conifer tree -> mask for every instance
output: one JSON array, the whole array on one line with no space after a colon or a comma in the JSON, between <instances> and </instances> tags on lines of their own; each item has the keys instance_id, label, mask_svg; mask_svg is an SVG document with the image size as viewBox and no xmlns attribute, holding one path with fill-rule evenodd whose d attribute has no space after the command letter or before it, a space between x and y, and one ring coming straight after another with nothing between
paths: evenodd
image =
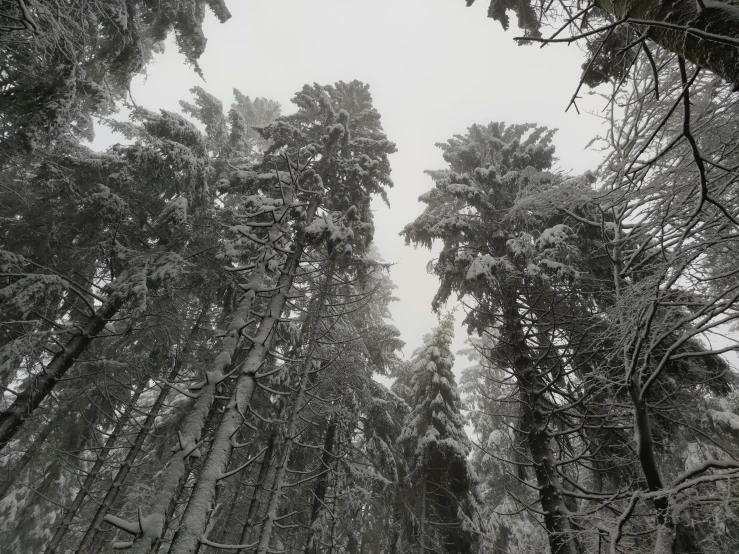
<instances>
[{"instance_id":1,"label":"conifer tree","mask_svg":"<svg viewBox=\"0 0 739 554\"><path fill-rule=\"evenodd\" d=\"M405 486L414 492L410 516L414 522L411 549L422 554L433 552L456 554L460 552L477 553L484 529L481 518L476 476L468 459L471 447L464 428L465 423L461 411L461 402L452 370L454 357L450 350L453 337L454 318L448 314L441 321L438 327L425 337L423 345L416 354L411 365L412 374L410 383L412 390L409 400L411 411L407 417L398 441L408 457L408 473Z\"/></svg>"},{"instance_id":2,"label":"conifer tree","mask_svg":"<svg viewBox=\"0 0 739 554\"><path fill-rule=\"evenodd\" d=\"M55 144L60 140L91 139L94 133L93 117L108 115L116 110L115 103L126 98L132 78L141 73L170 33L174 33L177 46L188 64L201 74L198 62L207 42L202 30L206 8L210 8L222 23L231 17L223 0L201 0L150 2L143 0L112 0L72 1L62 8L50 0L19 0L6 3L0 16L0 64L4 68L0 98L0 133L5 166L10 156Z\"/></svg>"},{"instance_id":3,"label":"conifer tree","mask_svg":"<svg viewBox=\"0 0 739 554\"><path fill-rule=\"evenodd\" d=\"M0 415L0 445L4 448L98 336L112 334L106 327L112 318L133 320L146 312L155 289L164 290L187 275L188 255L202 249L205 228L195 222L210 215L208 177L211 171L203 135L190 123L176 114L139 111L135 115L141 125L127 124L120 128L141 138L138 143L99 154L79 145L55 150L53 158L28 167L25 174L15 174L11 190L3 190L3 212L17 222L3 230L4 273L0 299L5 313L23 321L29 314L38 314L38 323L13 324L18 333L4 348L17 354L16 342L33 349L50 348L51 359L41 357L26 371L11 376L21 383L20 391ZM53 232L47 234L33 223L42 211ZM39 325L48 326L48 332L40 335L33 332ZM12 192L23 189L26 199ZM34 337L35 344L27 341L28 335ZM104 175L105 186L98 180Z\"/></svg>"},{"instance_id":4,"label":"conifer tree","mask_svg":"<svg viewBox=\"0 0 739 554\"><path fill-rule=\"evenodd\" d=\"M263 136L273 142L256 171L232 173L228 184L239 189L246 185L258 193L246 197L242 223L232 227L245 249L241 255L247 263L229 268L249 278L241 287L244 292L223 343L223 349L215 361L216 368L205 375L193 409L186 419L173 458L162 473L160 492L136 524L110 515L105 519L124 530L134 534L133 552L146 552L162 536L169 506L174 501L176 487L187 476L186 463L204 438L204 425L219 385L244 337L249 341L245 362L237 375L228 404L220 420L172 545L179 552L194 552L201 542L220 482L238 471L227 470L234 447L232 437L241 427L280 325L284 320L285 309L306 254L313 244L320 244L339 255L361 255L372 239L372 215L369 209L371 194L384 194L384 188L391 185L387 155L395 149L380 131L378 114L372 107L368 88L359 82L339 83L333 87L306 86L294 99L300 108L297 114L280 119L263 130ZM259 542L261 549L268 548L271 531L265 526ZM256 328L251 336L246 329L255 322ZM264 294L265 302L256 297Z\"/></svg>"},{"instance_id":5,"label":"conifer tree","mask_svg":"<svg viewBox=\"0 0 739 554\"><path fill-rule=\"evenodd\" d=\"M424 212L403 231L407 241L430 247L434 240L443 241L443 249L431 270L440 277L440 286L433 303L436 310L454 293L470 299L466 319L469 329L495 336L495 351L486 353L510 370L517 386L521 425L539 489L539 496L553 554L574 553L576 548L563 492L562 480L554 464L554 449L547 427L558 422L546 416L559 401L548 395L560 395L562 359L556 355L551 336L562 332L563 324L573 319L566 313L567 305L558 296L569 297L569 289L558 286L578 274L579 247L570 228L562 226L561 220L544 217L534 228L530 219L515 220L508 216L520 192L529 188L550 188L558 178L547 171L553 160L552 131L532 125L507 125L493 122L486 126L474 125L467 134L438 145L451 166L449 170L430 172L436 186L420 198L427 206ZM570 434L578 429L566 421ZM565 338L563 349L571 347ZM554 308L565 313L555 316ZM563 401L567 407L572 398Z\"/></svg>"},{"instance_id":6,"label":"conifer tree","mask_svg":"<svg viewBox=\"0 0 739 554\"><path fill-rule=\"evenodd\" d=\"M510 26L509 12L516 14L518 27L526 32L521 40L534 39L548 41L541 38L541 30L549 25L561 27L550 39L567 42L600 34L600 43L613 39L604 53L602 46L591 47L594 62L600 53L610 54L605 64L620 64L618 47L628 49L642 44L647 37L663 48L715 73L736 89L739 84L739 15L732 0L721 0L709 2L674 1L668 4L656 3L646 0L598 0L582 8L577 2L564 2L562 11L546 2L538 0L489 0L488 16L500 22L505 30ZM573 38L556 36L571 24L577 25ZM611 67L602 72L608 77L619 72ZM593 62L586 64L586 73L593 67ZM476 0L466 0L468 7ZM633 27L627 31L626 26Z\"/></svg>"},{"instance_id":7,"label":"conifer tree","mask_svg":"<svg viewBox=\"0 0 739 554\"><path fill-rule=\"evenodd\" d=\"M77 378L91 368L89 358L99 358L104 382L124 378L122 359L156 381L189 377L191 344L173 361L169 354L154 356L160 364L144 362L151 352L179 348L200 333L210 338L210 317L196 315L207 313L217 301L227 313L232 302L231 285L215 257L220 236L211 221L224 215L208 206L218 189L219 167L227 167L229 152L223 152L215 132L204 135L187 119L165 111L159 114L137 109L130 123L115 123L113 127L135 142L129 146L117 146L102 154L94 154L82 147L56 149L52 157L30 164L3 188L4 212L17 223L3 229L4 269L23 269L26 273L3 274L3 314L34 312L56 293L57 311L46 311L41 322L8 322L0 349L5 384L17 390L24 386L43 400L43 388L22 384L34 380L42 363L51 368L43 350L47 345L84 331L80 327L90 303L103 299L111 280L123 287L128 280L138 284L124 301L114 323L108 324L93 341L63 352L72 363L56 377L61 394L78 383L83 394L95 386ZM145 394L150 410L136 436L126 456L105 460L101 478L113 470L117 474L110 488L100 493L102 501L81 543L84 552L99 538L100 525L124 484L145 444L157 451L160 447L151 428L164 414L171 416L165 405L167 389L154 385L159 394L156 399ZM5 469L26 467L38 449L24 446L26 438L36 437L33 427L20 435L11 450L26 450L20 458L12 453L5 459ZM76 542L79 522L87 517L88 503L74 504L68 515L77 518L64 539L67 546ZM203 92L198 116L207 128L222 105ZM149 269L153 277L144 284L141 274L123 272L128 263ZM21 486L26 473L13 474L3 482L3 491ZM50 499L62 492L64 504L72 503L75 487L48 492ZM151 262L163 251L174 265L159 268ZM47 235L31 221L40 217L55 230ZM226 128L228 136L241 145L242 129ZM271 112L262 111L262 118L279 111L278 105L260 99L257 104L271 105ZM94 458L105 439L86 445ZM45 273L58 277L63 287L54 290L55 282L44 278ZM59 417L53 404L43 410L53 418ZM57 379L70 370L74 378L68 383ZM42 442L54 426L46 426L39 437ZM90 468L83 463L75 472L83 475ZM38 507L53 513L58 508L50 504ZM189 293L170 294L175 285ZM98 483L105 479L96 479L92 496L98 495ZM151 327L145 321L168 322ZM39 326L48 325L49 331L38 333ZM85 417L91 426L96 426L95 418ZM100 192L99 181L108 183ZM112 431L104 427L92 433ZM69 407L60 406L60 415ZM20 552L30 547L20 544Z\"/></svg>"}]
</instances>

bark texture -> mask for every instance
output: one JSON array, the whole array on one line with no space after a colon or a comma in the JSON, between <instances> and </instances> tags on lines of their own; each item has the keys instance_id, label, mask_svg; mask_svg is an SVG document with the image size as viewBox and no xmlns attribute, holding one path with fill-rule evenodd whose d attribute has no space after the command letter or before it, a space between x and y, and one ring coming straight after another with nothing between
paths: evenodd
<instances>
[{"instance_id":1,"label":"bark texture","mask_svg":"<svg viewBox=\"0 0 739 554\"><path fill-rule=\"evenodd\" d=\"M270 437L267 449L264 454L254 492L250 502L245 523L240 536L239 544L246 544L249 539L249 535L256 515L259 504L259 497L264 489L270 468L276 445L277 439L277 433L273 432ZM237 554L248 554L248 549L241 549Z\"/></svg>"},{"instance_id":2,"label":"bark texture","mask_svg":"<svg viewBox=\"0 0 739 554\"><path fill-rule=\"evenodd\" d=\"M163 387L158 394L143 423L121 466L113 479L88 526L77 551L83 553L87 551L95 544L105 517L113 505L147 439L151 432L169 393L169 387ZM167 376L169 381L176 380L181 370L186 356L191 350L192 341L195 340L208 313L210 305L206 304L201 311L190 334L189 340Z\"/></svg>"},{"instance_id":3,"label":"bark texture","mask_svg":"<svg viewBox=\"0 0 739 554\"><path fill-rule=\"evenodd\" d=\"M332 465L333 454L336 431L336 420L331 420L325 434L321 460L320 470L322 473L316 484L311 512L310 523L310 537L305 552L308 554L318 554L320 541L320 533L317 533L313 528L317 521L324 502L329 483L329 478Z\"/></svg>"},{"instance_id":4,"label":"bark texture","mask_svg":"<svg viewBox=\"0 0 739 554\"><path fill-rule=\"evenodd\" d=\"M201 537L207 525L207 516L214 503L217 485L225 472L233 449L232 438L241 426L248 406L256 387L256 376L268 354L275 327L279 323L303 250L302 245L298 244L279 282L279 292L273 296L267 309L267 315L262 321L257 335L237 381L229 402L218 427L200 475L191 496L178 530L172 542L171 551L180 554L191 554L197 551Z\"/></svg>"},{"instance_id":5,"label":"bark texture","mask_svg":"<svg viewBox=\"0 0 739 554\"><path fill-rule=\"evenodd\" d=\"M518 385L521 402L522 416L521 427L527 437L527 444L533 464L539 490L539 499L544 516L544 522L547 532L551 554L578 554L578 548L569 519L561 484L556 471L554 456L548 434L549 407L543 394L546 389L546 384L538 372L521 328L515 303L515 291L509 290L505 297L510 299L504 309L504 324L507 344L511 345L511 355Z\"/></svg>"}]
</instances>

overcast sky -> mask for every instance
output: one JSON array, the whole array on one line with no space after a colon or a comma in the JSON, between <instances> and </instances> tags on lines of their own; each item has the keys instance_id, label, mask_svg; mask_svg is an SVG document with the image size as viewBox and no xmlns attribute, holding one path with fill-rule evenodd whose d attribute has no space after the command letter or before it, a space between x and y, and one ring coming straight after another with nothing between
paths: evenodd
<instances>
[{"instance_id":1,"label":"overcast sky","mask_svg":"<svg viewBox=\"0 0 739 554\"><path fill-rule=\"evenodd\" d=\"M163 109L179 111L178 100L190 100L189 88L199 85L223 101L226 110L232 101L234 87L251 97L265 97L281 102L284 114L294 111L289 99L307 83L327 84L357 79L368 83L388 137L397 144L398 152L390 158L395 189L390 193L390 209L376 201L376 244L384 259L395 264L391 273L399 300L393 307L393 319L406 343L405 354L409 356L436 321L429 307L436 288L436 279L425 272L431 253L406 247L397 233L423 209L416 199L432 185L423 171L445 167L436 144L464 131L472 124L499 121L510 123L533 122L560 130L555 137L560 169L576 173L595 168L599 156L584 147L602 128L597 116L564 111L580 77L583 54L576 46L517 46L513 40L517 30L503 31L498 22L486 18L487 3L481 0L468 9L463 0L229 0L228 5L233 17L222 25L209 13L204 29L209 44L200 62L206 83L186 66L172 43L148 70L149 76L136 79L131 91L137 104L150 110ZM117 140L102 129L94 145L102 148ZM463 347L462 330L457 333L455 348ZM467 363L463 358L454 368L457 372Z\"/></svg>"}]
</instances>

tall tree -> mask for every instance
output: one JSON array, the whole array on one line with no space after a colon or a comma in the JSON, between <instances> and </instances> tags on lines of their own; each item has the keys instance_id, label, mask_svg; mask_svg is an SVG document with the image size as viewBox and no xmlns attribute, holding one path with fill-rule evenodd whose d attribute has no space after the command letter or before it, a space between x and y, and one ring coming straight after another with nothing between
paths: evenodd
<instances>
[{"instance_id":1,"label":"tall tree","mask_svg":"<svg viewBox=\"0 0 739 554\"><path fill-rule=\"evenodd\" d=\"M183 552L195 551L200 543L220 480L232 474L227 468L234 448L232 437L241 427L280 325L283 321L287 302L311 244L318 242L342 255L361 254L371 241L373 228L369 202L372 194L384 194L384 188L391 185L387 155L395 149L380 130L379 115L372 107L368 87L356 81L331 87L307 86L294 98L300 109L296 114L278 120L263 130L264 137L274 142L257 171L271 170L275 173L236 172L231 182L237 187L243 186L244 177L255 185L251 189L262 193L247 197L241 224L233 228L246 248L246 264L231 268L249 278L242 288L244 293L228 332L222 353L216 360L218 371L209 373L180 435L181 447L177 449L177 463L169 463L162 475L163 485L148 514L136 526L108 515L108 520L135 535L134 551L146 552L162 533L167 509L174 498L174 488L185 476L184 464L202 438L205 418L212 405L216 386L222 379L243 336L249 338L248 354L234 385L232 399L222 416L172 546ZM254 322L258 324L250 337L247 328ZM257 302L260 293L267 297Z\"/></svg>"},{"instance_id":2,"label":"tall tree","mask_svg":"<svg viewBox=\"0 0 739 554\"><path fill-rule=\"evenodd\" d=\"M434 299L434 307L438 310L453 293L458 293L468 307L467 322L470 328L495 338L495 349L485 354L509 370L516 384L520 419L519 427L525 438L525 447L536 477L539 498L552 552L556 554L575 552L577 547L564 494L563 477L554 461L557 449L552 438L552 427L560 423L566 427L565 434L577 433L577 427L571 419L551 417L578 402L567 393L567 351L576 348L576 333L564 330L565 324L573 319L569 312L569 287L562 286L578 274L579 247L567 238L575 233L557 220L508 217L520 192L530 187L548 188L556 184L558 177L546 171L553 161L552 132L538 126L492 123L486 126L473 125L466 134L439 145L450 165L450 170L430 172L436 186L420 198L427 206L424 212L403 231L407 241L430 247L435 239L442 241L443 249L431 270L440 277L440 287ZM554 345L554 336L562 337L562 345ZM563 403L561 411L554 406Z\"/></svg>"}]
</instances>

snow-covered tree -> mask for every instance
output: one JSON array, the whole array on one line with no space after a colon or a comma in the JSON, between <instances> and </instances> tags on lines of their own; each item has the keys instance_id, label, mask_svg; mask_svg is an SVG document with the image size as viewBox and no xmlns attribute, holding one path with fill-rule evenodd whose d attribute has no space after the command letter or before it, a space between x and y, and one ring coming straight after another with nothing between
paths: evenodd
<instances>
[{"instance_id":1,"label":"snow-covered tree","mask_svg":"<svg viewBox=\"0 0 739 554\"><path fill-rule=\"evenodd\" d=\"M471 461L480 481L480 492L483 517L488 523L488 533L482 538L485 542L483 552L522 554L530 552L544 552L547 548L547 536L542 530L535 515L517 508L520 503L535 502L536 496L522 480L526 475L527 459L523 435L517 428L518 412L515 400L516 396L516 384L499 365L491 362L485 355L493 350L493 343L489 337L479 338L469 338L470 348L464 352L475 364L463 370L459 386L468 407L473 445Z\"/></svg>"},{"instance_id":2,"label":"snow-covered tree","mask_svg":"<svg viewBox=\"0 0 739 554\"><path fill-rule=\"evenodd\" d=\"M464 426L461 401L453 374L454 357L451 351L454 321L450 314L440 321L440 325L424 338L424 344L415 355L408 369L412 374L410 381L411 390L409 400L411 410L404 423L398 442L406 453L408 470L404 485L411 493L405 496L413 503L405 506L407 517L413 521L409 551L421 553L434 552L456 554L460 552L477 553L484 530L477 488L477 478L468 458L471 448Z\"/></svg>"},{"instance_id":3,"label":"snow-covered tree","mask_svg":"<svg viewBox=\"0 0 739 554\"><path fill-rule=\"evenodd\" d=\"M509 12L513 12L517 18L517 26L526 33L519 40L539 40L545 42L566 42L593 37L593 42L603 44L616 37L620 40L609 43L610 49L596 45L591 48L593 56L584 69L587 74L601 54L608 57L603 75L609 77L614 74L614 66L623 63L620 58L625 50L642 45L647 38L660 47L711 71L735 88L739 83L739 15L732 0L705 2L679 1L663 4L642 0L599 0L585 6L569 1L557 6L543 0L489 0L488 16L500 22L506 30L510 24ZM553 29L551 38L542 38L542 30ZM571 36L558 36L566 29ZM469 7L476 0L465 0Z\"/></svg>"},{"instance_id":4,"label":"snow-covered tree","mask_svg":"<svg viewBox=\"0 0 739 554\"><path fill-rule=\"evenodd\" d=\"M579 331L570 324L577 320L573 307L570 283L582 274L579 266L590 239L563 223L561 217L514 210L518 198L527 190L545 190L557 187L561 179L548 171L553 161L552 132L538 126L492 123L486 126L474 125L467 134L439 145L451 169L429 172L436 186L420 198L427 206L423 213L403 230L407 241L430 247L435 239L442 242L442 250L431 269L440 279L440 287L433 302L437 310L455 293L466 303L468 327L494 339L494 347L483 354L510 375L516 386L515 401L519 407L520 427L529 459L527 463L533 468L552 552L557 554L574 551L576 545L563 492L563 478L554 462L557 445L550 438L551 427L564 423L566 434L577 433L578 425L549 416L562 401L566 407L579 402L568 393L567 388L580 386L568 378L568 351L579 339ZM578 282L584 294L589 287L587 278ZM587 178L575 180L587 188ZM555 337L561 337L561 345L555 344Z\"/></svg>"},{"instance_id":5,"label":"snow-covered tree","mask_svg":"<svg viewBox=\"0 0 739 554\"><path fill-rule=\"evenodd\" d=\"M174 34L176 43L186 62L199 72L198 59L205 49L206 39L202 30L206 9L210 8L222 23L231 16L222 0L200 0L151 2L144 0L100 0L67 2L62 6L53 0L19 0L5 3L0 19L0 64L3 68L0 102L0 126L5 166L9 155L55 144L60 139L93 138L93 116L104 116L116 110L115 103L126 98L132 78L143 71L170 33Z\"/></svg>"},{"instance_id":6,"label":"snow-covered tree","mask_svg":"<svg viewBox=\"0 0 739 554\"><path fill-rule=\"evenodd\" d=\"M116 500L132 468L143 467L134 463L146 444L154 450L152 427L162 415L168 389L157 386L166 380L191 378L188 365L196 336L211 336L214 322L232 310L233 285L216 258L222 237L213 220L230 223L228 210L217 210L211 205L216 193L228 201L228 194L218 190L219 164L225 167L231 153L223 153L216 132L202 133L184 117L169 112L153 113L138 108L131 123L114 123L115 129L125 134L134 144L115 147L100 155L81 147L55 150L52 158L32 163L25 173L16 172L3 190L5 214L16 223L4 229L5 269L17 271L3 275L5 316L27 310L33 313L46 303L45 319L8 321L0 347L5 387L24 387L42 402L50 390L33 384L41 378L63 393L70 386L58 378L69 372L76 377L93 368L87 359L102 358L103 381L125 378L120 369L123 360L157 382L156 395L145 394L143 425L125 455L104 461L104 473L116 472L114 483L106 490L93 489L103 499L83 534L81 545L85 551L98 539L103 516ZM117 322L105 325L98 334L89 333L84 343L70 340L62 353L70 363L60 373L38 373L40 367L55 367L44 350L47 344L85 333L85 310L131 280L134 284L114 316ZM48 311L47 294L42 287L44 273L56 276L63 285L56 297L56 311ZM87 516L89 490L76 499L67 515L78 521ZM200 103L204 110L196 115L207 128L212 113L222 109L220 102L208 104L207 99ZM18 461L12 453L5 463L6 470L29 465L31 448ZM80 527L65 525L57 539L76 543ZM144 284L142 272L124 270L134 263L151 274ZM178 265L158 267L156 261L163 254ZM22 481L10 475L3 485L4 489ZM34 226L33 220L46 220L49 231ZM33 432L12 445L23 451L25 438L36 436ZM226 130L235 138L241 135L229 125ZM4 417L12 416L14 403L7 407ZM96 445L82 445L93 449L103 447L104 438ZM83 474L90 469L82 465L77 472ZM91 486L80 483L80 493ZM65 530L72 530L71 536L64 538ZM144 322L161 321L153 327ZM37 332L45 324L49 331ZM93 425L96 418L85 418Z\"/></svg>"},{"instance_id":7,"label":"snow-covered tree","mask_svg":"<svg viewBox=\"0 0 739 554\"><path fill-rule=\"evenodd\" d=\"M246 196L239 223L231 228L238 239L227 247L227 256L241 255L246 263L228 268L244 276L243 293L223 341L221 353L216 357L214 369L206 373L193 408L183 424L175 454L162 473L157 494L136 525L108 515L108 521L134 534L133 551L145 552L161 538L179 485L187 476L187 462L204 438L204 424L216 397L216 388L223 381L237 348L246 340L247 355L232 387L231 399L215 427L214 434L171 547L182 552L194 552L202 541L220 482L238 471L227 470L234 448L232 437L240 429L264 373L262 369L273 348L275 338L286 321L288 302L301 278L301 264L313 263L309 253L322 248L330 266L342 257L362 256L371 242L373 226L369 203L372 194L382 194L385 187L391 185L387 155L394 151L394 145L386 139L379 126L379 116L372 106L367 86L354 81L330 87L306 87L295 97L300 111L264 127L261 132L272 143L261 164L254 168L236 169L224 183L225 187L248 188L258 193ZM269 547L286 471L277 469L277 491L260 532L257 550L264 553ZM310 375L312 346L299 366L302 376ZM285 469L289 456L283 452L281 466ZM302 410L301 401L296 400L292 409ZM301 380L300 391L308 385Z\"/></svg>"}]
</instances>

